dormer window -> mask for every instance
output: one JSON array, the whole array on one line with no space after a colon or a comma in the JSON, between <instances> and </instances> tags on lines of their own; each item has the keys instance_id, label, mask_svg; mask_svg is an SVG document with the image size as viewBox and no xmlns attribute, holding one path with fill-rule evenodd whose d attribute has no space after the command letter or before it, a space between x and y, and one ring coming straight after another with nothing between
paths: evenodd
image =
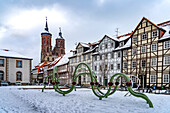
<instances>
[{"instance_id":1,"label":"dormer window","mask_svg":"<svg viewBox=\"0 0 170 113\"><path fill-rule=\"evenodd\" d=\"M153 31L152 34L153 39L154 38L158 36L158 31Z\"/></svg>"},{"instance_id":2,"label":"dormer window","mask_svg":"<svg viewBox=\"0 0 170 113\"><path fill-rule=\"evenodd\" d=\"M120 42L119 46L122 47L124 44L124 42Z\"/></svg>"},{"instance_id":3,"label":"dormer window","mask_svg":"<svg viewBox=\"0 0 170 113\"><path fill-rule=\"evenodd\" d=\"M147 38L147 33L143 34L142 35L142 40L146 40Z\"/></svg>"}]
</instances>

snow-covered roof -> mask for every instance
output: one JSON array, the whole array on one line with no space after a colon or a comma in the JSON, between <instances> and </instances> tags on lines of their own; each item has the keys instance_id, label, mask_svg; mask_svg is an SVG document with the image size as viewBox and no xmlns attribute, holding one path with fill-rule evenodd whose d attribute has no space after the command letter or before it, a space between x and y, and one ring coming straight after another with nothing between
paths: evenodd
<instances>
[{"instance_id":1,"label":"snow-covered roof","mask_svg":"<svg viewBox=\"0 0 170 113\"><path fill-rule=\"evenodd\" d=\"M118 41L123 41L127 39L131 36L132 33L130 33L116 37L120 40Z\"/></svg>"},{"instance_id":2,"label":"snow-covered roof","mask_svg":"<svg viewBox=\"0 0 170 113\"><path fill-rule=\"evenodd\" d=\"M167 26L160 26L162 29L166 30L165 34L158 40L170 39L170 25L165 25Z\"/></svg>"},{"instance_id":3,"label":"snow-covered roof","mask_svg":"<svg viewBox=\"0 0 170 113\"><path fill-rule=\"evenodd\" d=\"M49 65L53 65L57 64L62 57L58 57L53 61L48 63Z\"/></svg>"},{"instance_id":4,"label":"snow-covered roof","mask_svg":"<svg viewBox=\"0 0 170 113\"><path fill-rule=\"evenodd\" d=\"M90 48L88 47L90 47L89 44L80 42L80 44L84 47Z\"/></svg>"},{"instance_id":5,"label":"snow-covered roof","mask_svg":"<svg viewBox=\"0 0 170 113\"><path fill-rule=\"evenodd\" d=\"M0 50L0 56L7 57L17 58L28 59L33 59L33 58L22 55L19 53L11 50L1 49Z\"/></svg>"},{"instance_id":6,"label":"snow-covered roof","mask_svg":"<svg viewBox=\"0 0 170 113\"><path fill-rule=\"evenodd\" d=\"M57 66L64 65L62 64L67 64L69 61L69 57L72 56L73 53L71 52L67 52L69 53L66 53L56 65Z\"/></svg>"},{"instance_id":7,"label":"snow-covered roof","mask_svg":"<svg viewBox=\"0 0 170 113\"><path fill-rule=\"evenodd\" d=\"M95 48L90 49L83 53L84 54L91 52L97 48L98 46L98 45L94 47Z\"/></svg>"},{"instance_id":8,"label":"snow-covered roof","mask_svg":"<svg viewBox=\"0 0 170 113\"><path fill-rule=\"evenodd\" d=\"M125 45L121 47L117 47L114 51L119 50L130 47L131 45L131 38L129 38L129 39Z\"/></svg>"}]
</instances>

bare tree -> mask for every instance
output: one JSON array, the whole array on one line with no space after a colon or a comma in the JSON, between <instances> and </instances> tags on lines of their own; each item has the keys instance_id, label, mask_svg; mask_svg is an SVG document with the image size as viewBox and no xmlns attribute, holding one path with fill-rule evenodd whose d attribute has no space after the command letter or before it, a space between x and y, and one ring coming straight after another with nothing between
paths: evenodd
<instances>
[{"instance_id":1,"label":"bare tree","mask_svg":"<svg viewBox=\"0 0 170 113\"><path fill-rule=\"evenodd\" d=\"M101 60L100 65L100 70L101 76L103 79L103 85L106 86L105 84L105 80L108 79L108 75L110 70L110 63L108 61L108 57L107 53L105 54L104 54L101 56L99 56L103 58L99 60Z\"/></svg>"}]
</instances>

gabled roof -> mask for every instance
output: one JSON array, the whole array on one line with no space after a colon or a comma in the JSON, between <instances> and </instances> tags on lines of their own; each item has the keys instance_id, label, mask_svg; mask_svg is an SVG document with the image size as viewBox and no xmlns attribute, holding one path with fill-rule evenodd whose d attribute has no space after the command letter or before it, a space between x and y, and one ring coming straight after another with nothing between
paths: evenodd
<instances>
[{"instance_id":1,"label":"gabled roof","mask_svg":"<svg viewBox=\"0 0 170 113\"><path fill-rule=\"evenodd\" d=\"M167 22L163 22L157 25L160 27L164 30L165 30L164 34L162 34L162 37L158 40L160 41L168 39L170 39L170 21L165 21Z\"/></svg>"},{"instance_id":2,"label":"gabled roof","mask_svg":"<svg viewBox=\"0 0 170 113\"><path fill-rule=\"evenodd\" d=\"M118 42L120 40L118 39L113 37L107 36L109 35L104 35L104 37L100 40L99 45L103 40L105 38L109 38L110 39Z\"/></svg>"},{"instance_id":3,"label":"gabled roof","mask_svg":"<svg viewBox=\"0 0 170 113\"><path fill-rule=\"evenodd\" d=\"M77 46L76 45L76 50L78 46L81 45L84 47L89 48L90 47L89 44L85 43L79 42Z\"/></svg>"},{"instance_id":4,"label":"gabled roof","mask_svg":"<svg viewBox=\"0 0 170 113\"><path fill-rule=\"evenodd\" d=\"M159 29L161 29L161 28L149 20L145 17L143 17L136 27L132 32L131 36L129 37L131 37L139 26L143 20L146 20L152 24Z\"/></svg>"}]
</instances>

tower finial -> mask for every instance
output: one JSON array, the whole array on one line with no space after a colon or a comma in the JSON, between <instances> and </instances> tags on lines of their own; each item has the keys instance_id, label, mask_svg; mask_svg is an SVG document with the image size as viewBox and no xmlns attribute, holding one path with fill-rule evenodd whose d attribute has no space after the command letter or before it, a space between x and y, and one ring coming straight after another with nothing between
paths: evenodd
<instances>
[{"instance_id":1,"label":"tower finial","mask_svg":"<svg viewBox=\"0 0 170 113\"><path fill-rule=\"evenodd\" d=\"M46 21L45 30L49 32L47 20L47 15L46 17Z\"/></svg>"},{"instance_id":2,"label":"tower finial","mask_svg":"<svg viewBox=\"0 0 170 113\"><path fill-rule=\"evenodd\" d=\"M59 27L59 32L60 30L59 35L60 36L58 37L63 38L62 36L61 27Z\"/></svg>"}]
</instances>

